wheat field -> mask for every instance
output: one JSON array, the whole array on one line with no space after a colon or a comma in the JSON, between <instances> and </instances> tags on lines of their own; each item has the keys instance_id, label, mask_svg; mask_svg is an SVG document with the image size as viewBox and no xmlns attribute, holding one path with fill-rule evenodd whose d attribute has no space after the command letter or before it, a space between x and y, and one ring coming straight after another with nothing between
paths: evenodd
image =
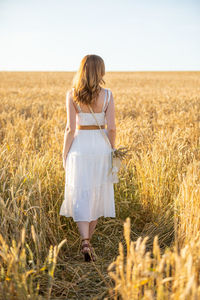
<instances>
[{"instance_id":1,"label":"wheat field","mask_svg":"<svg viewBox=\"0 0 200 300\"><path fill-rule=\"evenodd\" d=\"M59 217L59 211L64 195L64 170L62 164L62 151L64 132L67 120L65 98L66 92L71 86L74 72L0 72L0 244L0 300L18 299L126 299L171 299L175 300L200 299L200 208L199 204L200 196L200 72L107 72L104 78L106 87L112 90L115 103L117 132L116 147L121 145L130 147L130 155L124 162L119 175L119 183L114 185L115 193L116 218L99 218L96 229L91 241L97 255L97 261L87 264L80 253L81 242L78 229L72 218Z\"/></svg>"}]
</instances>

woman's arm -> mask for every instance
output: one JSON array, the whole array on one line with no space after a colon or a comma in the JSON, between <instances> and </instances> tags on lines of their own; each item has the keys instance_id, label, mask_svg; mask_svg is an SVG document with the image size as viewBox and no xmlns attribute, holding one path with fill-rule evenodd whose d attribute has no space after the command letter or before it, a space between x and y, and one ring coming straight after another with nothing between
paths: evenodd
<instances>
[{"instance_id":1,"label":"woman's arm","mask_svg":"<svg viewBox=\"0 0 200 300\"><path fill-rule=\"evenodd\" d=\"M114 150L115 146L116 132L115 115L115 111L114 100L111 90L110 100L108 106L106 110L105 117L106 115L107 125L108 137L110 141L111 145Z\"/></svg>"},{"instance_id":2,"label":"woman's arm","mask_svg":"<svg viewBox=\"0 0 200 300\"><path fill-rule=\"evenodd\" d=\"M73 141L76 128L76 111L74 106L70 91L67 92L66 101L67 119L67 124L65 130L64 137L63 150L62 154L64 162L66 161L67 154L71 146L72 142Z\"/></svg>"}]
</instances>

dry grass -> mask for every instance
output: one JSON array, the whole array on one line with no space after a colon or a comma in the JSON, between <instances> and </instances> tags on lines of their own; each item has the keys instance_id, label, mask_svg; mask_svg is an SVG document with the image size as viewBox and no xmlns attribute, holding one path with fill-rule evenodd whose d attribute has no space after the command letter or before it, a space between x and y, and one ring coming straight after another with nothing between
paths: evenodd
<instances>
[{"instance_id":1,"label":"dry grass","mask_svg":"<svg viewBox=\"0 0 200 300\"><path fill-rule=\"evenodd\" d=\"M84 263L80 250L80 239L77 227L71 218L60 217L58 213L64 194L64 170L62 166L62 150L64 131L66 125L65 94L71 83L73 73L30 72L0 72L0 79L0 210L0 295L0 299L28 299L30 294L30 299L194 299L200 297L199 268L200 247L198 238L200 221L199 197L200 193L200 98L200 72L164 72L106 73L106 84L113 92L116 106L117 146L126 145L131 149L131 157L126 160L126 166L120 170L120 181L115 186L116 212L117 219L100 217L92 242L98 257L95 263ZM56 247L63 241L59 248Z\"/></svg>"},{"instance_id":2,"label":"dry grass","mask_svg":"<svg viewBox=\"0 0 200 300\"><path fill-rule=\"evenodd\" d=\"M126 242L126 255L124 255L124 249L121 241L119 244L119 254L115 261L109 265L108 270L110 276L115 282L115 287L110 290L110 294L113 299L118 299L119 294L124 299L147 299L151 300L156 299L200 299L200 284L199 280L200 264L200 260L199 256L200 252L200 236L199 232L190 243L184 246L178 254L176 246L172 251L167 247L162 255L161 253L157 234L154 238L152 253L146 251L146 243L148 236L143 239L140 237L134 242L130 240L130 218L128 217L124 225L124 235ZM111 271L115 266L115 272Z\"/></svg>"}]
</instances>

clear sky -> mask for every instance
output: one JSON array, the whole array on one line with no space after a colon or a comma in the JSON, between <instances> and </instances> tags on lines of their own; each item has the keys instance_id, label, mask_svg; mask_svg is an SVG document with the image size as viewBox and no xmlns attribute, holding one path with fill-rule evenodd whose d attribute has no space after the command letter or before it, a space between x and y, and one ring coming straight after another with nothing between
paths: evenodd
<instances>
[{"instance_id":1,"label":"clear sky","mask_svg":"<svg viewBox=\"0 0 200 300\"><path fill-rule=\"evenodd\" d=\"M189 70L200 70L200 0L69 0L0 0L0 70L26 71L76 71L82 58L87 54L94 54L99 55L104 59L106 71Z\"/></svg>"}]
</instances>

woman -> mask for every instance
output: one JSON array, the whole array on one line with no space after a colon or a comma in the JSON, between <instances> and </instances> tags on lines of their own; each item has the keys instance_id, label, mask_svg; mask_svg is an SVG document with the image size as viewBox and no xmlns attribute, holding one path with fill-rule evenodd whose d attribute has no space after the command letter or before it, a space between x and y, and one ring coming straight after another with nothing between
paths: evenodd
<instances>
[{"instance_id":1,"label":"woman","mask_svg":"<svg viewBox=\"0 0 200 300\"><path fill-rule=\"evenodd\" d=\"M99 56L95 55L86 55L82 60L78 71L73 80L72 89L67 91L66 103L67 109L67 124L65 132L63 150L63 165L65 169L65 193L64 200L60 209L60 215L67 217L72 217L77 224L82 240L82 251L86 261L95 260L94 250L90 242L98 220L99 216L110 217L115 217L114 186L108 174L111 167L111 153L115 148L116 130L114 100L111 90L102 88L99 84L106 82L102 79L105 74L105 67L103 59ZM101 130L105 132L109 138L110 144L105 139ZM89 105L94 113L94 116L90 110ZM107 131L105 128L105 123L107 123ZM96 119L101 128L96 124Z\"/></svg>"}]
</instances>

